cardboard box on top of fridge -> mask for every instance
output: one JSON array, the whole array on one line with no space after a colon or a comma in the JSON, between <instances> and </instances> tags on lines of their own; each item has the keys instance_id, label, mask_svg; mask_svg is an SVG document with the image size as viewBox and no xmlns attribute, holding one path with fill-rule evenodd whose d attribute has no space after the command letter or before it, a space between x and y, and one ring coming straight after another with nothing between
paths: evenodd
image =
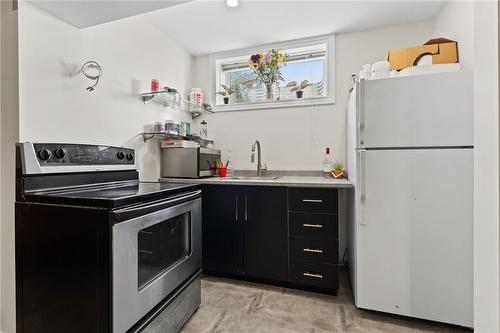
<instances>
[{"instance_id":1,"label":"cardboard box on top of fridge","mask_svg":"<svg viewBox=\"0 0 500 333\"><path fill-rule=\"evenodd\" d=\"M427 41L423 46L410 47L397 50L393 50L388 52L386 59L391 64L391 70L398 70L417 65L419 59L425 55L432 55L433 64L458 63L458 53L457 42L444 38L437 38Z\"/></svg>"}]
</instances>

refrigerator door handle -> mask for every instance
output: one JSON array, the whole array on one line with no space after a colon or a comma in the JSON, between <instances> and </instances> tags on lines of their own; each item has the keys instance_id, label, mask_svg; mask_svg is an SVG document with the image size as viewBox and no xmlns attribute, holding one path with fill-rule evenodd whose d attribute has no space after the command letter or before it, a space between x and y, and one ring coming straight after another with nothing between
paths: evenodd
<instances>
[{"instance_id":1,"label":"refrigerator door handle","mask_svg":"<svg viewBox=\"0 0 500 333\"><path fill-rule=\"evenodd\" d=\"M359 87L359 91L356 97L357 99L357 108L358 114L357 121L358 133L359 141L359 145L364 145L365 138L366 120L365 112L363 103L364 89L364 83L360 81Z\"/></svg>"},{"instance_id":2,"label":"refrigerator door handle","mask_svg":"<svg viewBox=\"0 0 500 333\"><path fill-rule=\"evenodd\" d=\"M359 209L359 223L362 225L366 225L366 213L365 215L366 205L366 160L365 151L359 151L360 171L359 183L360 187L360 191L359 202L360 202Z\"/></svg>"}]
</instances>

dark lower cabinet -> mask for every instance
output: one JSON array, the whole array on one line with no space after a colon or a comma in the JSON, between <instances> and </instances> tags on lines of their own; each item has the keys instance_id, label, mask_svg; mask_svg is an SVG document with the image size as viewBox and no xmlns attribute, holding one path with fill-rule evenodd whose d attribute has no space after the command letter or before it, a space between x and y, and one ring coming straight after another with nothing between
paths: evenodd
<instances>
[{"instance_id":1,"label":"dark lower cabinet","mask_svg":"<svg viewBox=\"0 0 500 333\"><path fill-rule=\"evenodd\" d=\"M290 258L300 260L323 263L336 264L338 263L338 243L336 240L320 238L315 238L296 236L289 236L289 248Z\"/></svg>"},{"instance_id":2,"label":"dark lower cabinet","mask_svg":"<svg viewBox=\"0 0 500 333\"><path fill-rule=\"evenodd\" d=\"M203 265L205 273L247 279L265 281L282 285L335 294L338 287L338 191L334 189L312 189L260 186L218 185L204 185L203 190Z\"/></svg>"},{"instance_id":3,"label":"dark lower cabinet","mask_svg":"<svg viewBox=\"0 0 500 333\"><path fill-rule=\"evenodd\" d=\"M202 201L203 209L203 266L206 273L220 273L232 275L241 275L243 270L242 225L240 214L243 209L239 192L239 187L231 186L205 186L203 189L203 197Z\"/></svg>"},{"instance_id":4,"label":"dark lower cabinet","mask_svg":"<svg viewBox=\"0 0 500 333\"><path fill-rule=\"evenodd\" d=\"M286 188L234 186L224 186L216 185L204 187L203 196L203 264L205 272L210 273L238 276L245 276L265 280L286 281L288 274L287 225L286 206Z\"/></svg>"},{"instance_id":5,"label":"dark lower cabinet","mask_svg":"<svg viewBox=\"0 0 500 333\"><path fill-rule=\"evenodd\" d=\"M335 294L339 286L338 269L339 250L338 233L338 189L322 189L288 188L289 226L289 281L292 285L307 289Z\"/></svg>"},{"instance_id":6,"label":"dark lower cabinet","mask_svg":"<svg viewBox=\"0 0 500 333\"><path fill-rule=\"evenodd\" d=\"M264 187L247 187L243 189L244 212L244 220L243 233L244 237L243 248L243 263L244 273L246 276L276 281L286 281L288 274L287 229L287 215L286 188L276 187Z\"/></svg>"},{"instance_id":7,"label":"dark lower cabinet","mask_svg":"<svg viewBox=\"0 0 500 333\"><path fill-rule=\"evenodd\" d=\"M324 264L307 261L290 260L290 282L293 284L302 286L310 289L329 292L336 290L339 282L338 279L338 265Z\"/></svg>"}]
</instances>

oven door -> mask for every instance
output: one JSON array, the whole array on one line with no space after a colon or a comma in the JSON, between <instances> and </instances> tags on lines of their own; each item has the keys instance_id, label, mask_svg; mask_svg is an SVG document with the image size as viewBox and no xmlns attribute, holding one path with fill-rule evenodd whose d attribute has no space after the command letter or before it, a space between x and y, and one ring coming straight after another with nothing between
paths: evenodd
<instances>
[{"instance_id":1,"label":"oven door","mask_svg":"<svg viewBox=\"0 0 500 333\"><path fill-rule=\"evenodd\" d=\"M113 333L121 333L125 332L201 267L201 205L200 190L184 196L122 210L122 215L134 210L143 211L148 213L114 225L112 229L113 259L113 288L112 295ZM155 206L159 210L150 212ZM192 200L185 200L192 196Z\"/></svg>"}]
</instances>

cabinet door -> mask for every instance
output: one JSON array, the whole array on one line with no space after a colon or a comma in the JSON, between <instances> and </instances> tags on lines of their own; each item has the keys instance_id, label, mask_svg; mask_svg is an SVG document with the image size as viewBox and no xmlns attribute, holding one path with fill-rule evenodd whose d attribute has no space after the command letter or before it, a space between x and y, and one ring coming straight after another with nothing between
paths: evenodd
<instances>
[{"instance_id":1,"label":"cabinet door","mask_svg":"<svg viewBox=\"0 0 500 333\"><path fill-rule=\"evenodd\" d=\"M276 281L286 281L288 274L287 236L286 207L286 188L272 187L246 187L242 192L243 209L244 231L244 273L246 276Z\"/></svg>"},{"instance_id":2,"label":"cabinet door","mask_svg":"<svg viewBox=\"0 0 500 333\"><path fill-rule=\"evenodd\" d=\"M205 271L215 273L238 275L242 275L242 222L241 213L243 209L239 192L239 187L235 186L208 185L203 187L203 266Z\"/></svg>"}]
</instances>

